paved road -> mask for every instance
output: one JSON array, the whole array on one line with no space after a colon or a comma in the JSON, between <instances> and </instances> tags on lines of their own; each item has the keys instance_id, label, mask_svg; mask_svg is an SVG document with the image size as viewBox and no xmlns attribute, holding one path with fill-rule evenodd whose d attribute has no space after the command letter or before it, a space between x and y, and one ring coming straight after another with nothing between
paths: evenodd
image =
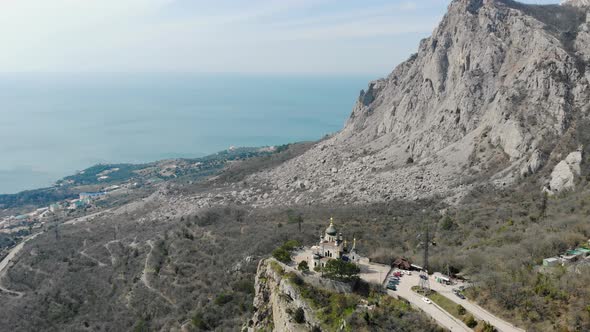
<instances>
[{"instance_id":1,"label":"paved road","mask_svg":"<svg viewBox=\"0 0 590 332\"><path fill-rule=\"evenodd\" d=\"M410 276L406 275L402 277L396 291L387 290L388 294L395 297L400 297L406 299L415 307L419 308L436 321L441 326L451 331L456 331L473 332L473 330L468 327L462 322L451 315L434 303L428 304L422 300L423 297L411 290L411 287L419 285L419 279L418 274L414 273Z\"/></svg>"},{"instance_id":2,"label":"paved road","mask_svg":"<svg viewBox=\"0 0 590 332\"><path fill-rule=\"evenodd\" d=\"M11 250L8 254L0 263L0 282L6 272L7 268L14 257L23 249L25 244L29 241L32 240L43 232L39 232L30 236L26 238L13 248ZM0 285L0 291L1 291L21 297L24 294L21 292L13 291L5 288Z\"/></svg>"},{"instance_id":3,"label":"paved road","mask_svg":"<svg viewBox=\"0 0 590 332\"><path fill-rule=\"evenodd\" d=\"M34 239L45 231L41 231L31 235L22 240L19 244L14 247L2 261L0 261L0 282L5 274L11 262L14 258L24 247L26 243ZM64 222L63 225L76 224L76 223L86 221L91 218L96 216L101 213L109 211L110 210L105 210L89 215L77 218ZM5 292L19 297L24 294L21 292L13 291L5 288L0 285L0 292Z\"/></svg>"},{"instance_id":4,"label":"paved road","mask_svg":"<svg viewBox=\"0 0 590 332\"><path fill-rule=\"evenodd\" d=\"M499 332L524 332L525 330L516 327L492 314L478 305L466 299L461 299L452 293L452 288L458 286L448 286L431 281L431 288L456 303L462 305L465 309L473 314L477 319L486 321L496 327Z\"/></svg>"}]
</instances>

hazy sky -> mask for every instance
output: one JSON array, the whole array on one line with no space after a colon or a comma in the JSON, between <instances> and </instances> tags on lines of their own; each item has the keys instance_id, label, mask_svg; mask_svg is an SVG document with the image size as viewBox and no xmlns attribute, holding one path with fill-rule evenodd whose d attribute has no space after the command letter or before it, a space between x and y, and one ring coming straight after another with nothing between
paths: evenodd
<instances>
[{"instance_id":1,"label":"hazy sky","mask_svg":"<svg viewBox=\"0 0 590 332\"><path fill-rule=\"evenodd\" d=\"M373 73L384 74L417 49L418 40L429 35L446 10L449 0L183 0L0 0L0 40L2 47L0 54L0 72L191 72L294 73ZM556 3L556 0L525 1L539 3Z\"/></svg>"}]
</instances>

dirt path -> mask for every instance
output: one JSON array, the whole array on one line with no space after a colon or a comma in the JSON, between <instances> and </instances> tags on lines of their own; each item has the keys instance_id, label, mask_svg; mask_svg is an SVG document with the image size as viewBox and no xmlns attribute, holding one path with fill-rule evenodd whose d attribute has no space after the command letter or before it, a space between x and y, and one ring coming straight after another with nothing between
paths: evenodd
<instances>
[{"instance_id":1,"label":"dirt path","mask_svg":"<svg viewBox=\"0 0 590 332\"><path fill-rule=\"evenodd\" d=\"M142 275L140 279L146 287L147 288L161 297L167 302L174 307L176 307L176 304L168 297L160 291L151 285L151 284L147 275L149 273L153 273L149 267L149 263L148 263L154 248L153 244L154 243L150 240L147 241L148 246L150 246L150 250L147 256L144 264L144 268L142 272Z\"/></svg>"}]
</instances>

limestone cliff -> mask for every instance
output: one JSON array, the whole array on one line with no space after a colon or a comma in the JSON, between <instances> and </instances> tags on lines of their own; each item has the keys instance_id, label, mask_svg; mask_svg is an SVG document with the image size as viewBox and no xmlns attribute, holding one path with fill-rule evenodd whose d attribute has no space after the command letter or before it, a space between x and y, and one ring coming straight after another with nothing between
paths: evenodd
<instances>
[{"instance_id":1,"label":"limestone cliff","mask_svg":"<svg viewBox=\"0 0 590 332\"><path fill-rule=\"evenodd\" d=\"M255 283L255 288L256 294L254 299L254 303L255 312L252 319L248 323L247 330L252 332L257 331L279 331L290 332L309 331L319 324L312 309L289 280L285 278L283 267L277 262L273 260L263 260L259 262ZM303 311L304 322L300 323L296 322L293 316L295 311L301 308Z\"/></svg>"},{"instance_id":2,"label":"limestone cliff","mask_svg":"<svg viewBox=\"0 0 590 332\"><path fill-rule=\"evenodd\" d=\"M490 183L501 186L509 185L517 179L555 166L555 160L560 160L583 143L575 133L587 119L590 108L590 17L586 0L570 0L561 5L527 5L509 0L454 0L432 36L421 41L417 53L401 64L388 77L371 82L366 90L362 91L343 130L318 144L308 152L272 170L254 176L250 179L264 183L272 190L268 200L273 204L287 199L292 203L313 203L329 201L348 203L373 202L391 198L412 199L442 195L458 200L470 188L466 183Z\"/></svg>"}]
</instances>

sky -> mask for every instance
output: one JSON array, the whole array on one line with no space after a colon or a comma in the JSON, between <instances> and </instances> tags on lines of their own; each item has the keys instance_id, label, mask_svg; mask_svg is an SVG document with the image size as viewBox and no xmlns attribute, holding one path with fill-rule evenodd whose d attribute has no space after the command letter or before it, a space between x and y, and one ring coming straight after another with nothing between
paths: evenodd
<instances>
[{"instance_id":1,"label":"sky","mask_svg":"<svg viewBox=\"0 0 590 332\"><path fill-rule=\"evenodd\" d=\"M150 72L335 74L385 74L416 50L419 40L429 35L446 11L449 0L184 0L0 0L0 73L29 72L64 72L68 73L109 72ZM529 0L528 3L555 3L559 0Z\"/></svg>"}]
</instances>

